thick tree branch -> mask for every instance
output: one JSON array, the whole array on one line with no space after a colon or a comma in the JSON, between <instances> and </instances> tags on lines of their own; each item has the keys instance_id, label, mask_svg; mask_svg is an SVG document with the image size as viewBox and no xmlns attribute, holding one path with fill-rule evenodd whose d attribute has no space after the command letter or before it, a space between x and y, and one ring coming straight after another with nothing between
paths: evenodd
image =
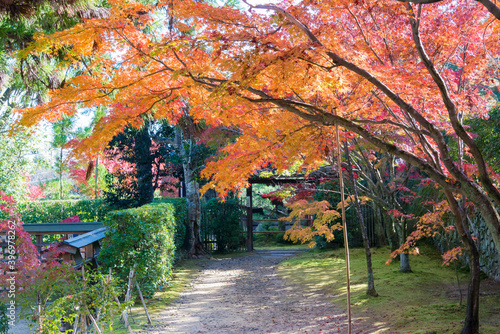
<instances>
[{"instance_id":1,"label":"thick tree branch","mask_svg":"<svg viewBox=\"0 0 500 334\"><path fill-rule=\"evenodd\" d=\"M431 134L439 149L443 163L453 176L460 182L461 186L454 185L456 189L466 192L474 201L485 218L491 231L498 251L500 252L500 217L484 190L476 183L465 175L455 163L450 155L443 135L439 129L422 115L412 106L405 101L382 82L366 70L348 61L324 46L308 28L285 10L274 5L260 5L252 7L256 8L272 10L282 14L293 24L303 32L313 44L324 49L326 54L331 58L333 62L363 77L381 91L399 107L407 113ZM452 190L441 177L442 173L436 170L423 160L379 139L363 128L357 126L345 119L335 119L329 114L332 124L337 123L345 128L358 134L373 144L421 169L430 175L432 179L447 189ZM464 142L468 137L470 143L471 153L479 158L478 162L481 181L495 204L500 208L500 193L493 185L488 175L484 173L486 166L479 151L473 152L477 147L460 124L453 124L456 113L454 106L449 97L443 96L446 107L453 107L453 111L450 115L454 129L460 137L465 134ZM410 17L415 43L420 54L423 49L418 32L418 23L417 19ZM441 93L446 92L442 89L447 87L440 84L438 78L433 77L440 89ZM293 112L289 107L280 102L275 104ZM427 61L432 64L426 54ZM312 114L307 116L315 118Z\"/></svg>"},{"instance_id":2,"label":"thick tree branch","mask_svg":"<svg viewBox=\"0 0 500 334\"><path fill-rule=\"evenodd\" d=\"M496 19L500 20L500 9L496 4L489 0L475 0L481 3Z\"/></svg>"},{"instance_id":3,"label":"thick tree branch","mask_svg":"<svg viewBox=\"0 0 500 334\"><path fill-rule=\"evenodd\" d=\"M409 127L397 122L386 119L384 120L377 121L369 119L355 119L357 120L353 120L353 122L363 124L369 123L370 124L387 124L395 126L400 128L406 132L407 133L412 132L418 135L423 135L430 136L430 133L425 130L421 130ZM411 136L408 137L412 138Z\"/></svg>"}]
</instances>

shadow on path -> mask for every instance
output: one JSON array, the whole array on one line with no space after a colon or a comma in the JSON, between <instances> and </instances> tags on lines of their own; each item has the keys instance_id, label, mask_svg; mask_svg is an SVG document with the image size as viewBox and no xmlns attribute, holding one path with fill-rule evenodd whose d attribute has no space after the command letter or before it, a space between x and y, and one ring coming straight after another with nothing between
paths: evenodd
<instances>
[{"instance_id":1,"label":"shadow on path","mask_svg":"<svg viewBox=\"0 0 500 334\"><path fill-rule=\"evenodd\" d=\"M303 291L298 291L286 285L277 275L275 270L278 263L303 251L302 250L272 250L259 250L245 256L223 259L214 259L209 261L192 284L191 288L184 292L179 300L160 314L155 320L159 325L146 331L150 333L215 333L219 334L264 333L346 333L346 318L342 310L327 301L327 297L317 293L309 294Z\"/></svg>"}]
</instances>

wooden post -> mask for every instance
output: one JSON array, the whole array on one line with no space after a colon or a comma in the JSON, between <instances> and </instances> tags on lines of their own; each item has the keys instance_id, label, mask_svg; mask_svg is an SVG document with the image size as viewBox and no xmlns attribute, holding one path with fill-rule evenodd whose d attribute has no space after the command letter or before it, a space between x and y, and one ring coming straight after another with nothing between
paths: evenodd
<instances>
[{"instance_id":1,"label":"wooden post","mask_svg":"<svg viewBox=\"0 0 500 334\"><path fill-rule=\"evenodd\" d=\"M346 272L347 299L348 325L348 334L351 334L351 309L350 286L350 268L349 251L347 233L347 229L345 213L345 205L344 188L342 168L342 160L340 148L340 139L338 126L336 123L335 128L336 135L337 155L337 162L339 178L339 184L341 193L341 197L342 219L344 240L345 250Z\"/></svg>"},{"instance_id":2,"label":"wooden post","mask_svg":"<svg viewBox=\"0 0 500 334\"><path fill-rule=\"evenodd\" d=\"M134 264L133 268L130 270L129 275L127 292L125 298L125 303L127 304L130 300L133 287L132 284L132 280L134 276L135 272L136 265ZM122 314L122 317L129 332L130 333L132 334L133 332L128 321L128 305L125 305L125 309Z\"/></svg>"},{"instance_id":3,"label":"wooden post","mask_svg":"<svg viewBox=\"0 0 500 334\"><path fill-rule=\"evenodd\" d=\"M89 315L89 319L90 318L92 323L94 327L98 333L98 334L102 334L102 332L100 328L99 327L99 326L96 321L87 307L86 308L86 309Z\"/></svg>"},{"instance_id":4,"label":"wooden post","mask_svg":"<svg viewBox=\"0 0 500 334\"><path fill-rule=\"evenodd\" d=\"M43 240L43 235L36 234L35 236L36 238L36 245L37 243L36 247L39 253L41 253L42 246Z\"/></svg>"},{"instance_id":5,"label":"wooden post","mask_svg":"<svg viewBox=\"0 0 500 334\"><path fill-rule=\"evenodd\" d=\"M148 320L148 322L151 326L152 325L152 321L148 312L145 301L144 300L142 293L140 289L140 287L137 281L135 283L137 289L142 303Z\"/></svg>"},{"instance_id":6,"label":"wooden post","mask_svg":"<svg viewBox=\"0 0 500 334\"><path fill-rule=\"evenodd\" d=\"M251 252L252 250L253 252L253 217L252 210L253 212L252 205L253 207L252 194L252 186L251 183L247 189L246 188L247 208L247 251Z\"/></svg>"},{"instance_id":7,"label":"wooden post","mask_svg":"<svg viewBox=\"0 0 500 334\"><path fill-rule=\"evenodd\" d=\"M78 326L78 321L80 317L80 316L78 313L75 317L75 322L73 328L73 334L75 334L77 332Z\"/></svg>"}]
</instances>

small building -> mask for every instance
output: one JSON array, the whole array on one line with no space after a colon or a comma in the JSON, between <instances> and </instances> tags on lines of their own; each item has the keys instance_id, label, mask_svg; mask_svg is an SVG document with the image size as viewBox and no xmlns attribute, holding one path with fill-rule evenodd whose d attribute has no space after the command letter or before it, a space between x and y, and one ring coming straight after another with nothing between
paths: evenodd
<instances>
[{"instance_id":1,"label":"small building","mask_svg":"<svg viewBox=\"0 0 500 334\"><path fill-rule=\"evenodd\" d=\"M107 227L103 227L94 230L60 242L57 246L63 253L60 257L64 262L74 262L75 268L80 268L83 264L91 261L97 264L95 260L100 251L103 239L107 230ZM43 251L42 256L43 258Z\"/></svg>"},{"instance_id":2,"label":"small building","mask_svg":"<svg viewBox=\"0 0 500 334\"><path fill-rule=\"evenodd\" d=\"M73 236L76 234L80 235L86 233L91 232L98 229L103 228L103 224L100 222L69 222L67 223L45 223L27 224L23 224L23 229L31 235L35 236L36 241L35 245L40 253L42 252L42 248L51 244L49 243L43 243L43 235L58 235Z\"/></svg>"}]
</instances>

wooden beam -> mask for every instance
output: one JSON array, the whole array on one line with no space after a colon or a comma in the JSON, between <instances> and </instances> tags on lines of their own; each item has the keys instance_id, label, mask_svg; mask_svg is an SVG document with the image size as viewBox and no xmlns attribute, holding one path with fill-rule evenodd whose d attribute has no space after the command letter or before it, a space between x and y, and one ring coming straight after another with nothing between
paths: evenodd
<instances>
[{"instance_id":1,"label":"wooden beam","mask_svg":"<svg viewBox=\"0 0 500 334\"><path fill-rule=\"evenodd\" d=\"M253 251L253 218L252 209L253 203L252 193L253 193L252 189L252 185L250 184L248 188L246 189L247 207L247 249L249 252Z\"/></svg>"},{"instance_id":2,"label":"wooden beam","mask_svg":"<svg viewBox=\"0 0 500 334\"><path fill-rule=\"evenodd\" d=\"M275 185L279 185L293 183L315 183L318 181L316 178L294 177L268 177L270 178L256 176L252 176L249 180L250 185L251 184L256 184Z\"/></svg>"}]
</instances>

